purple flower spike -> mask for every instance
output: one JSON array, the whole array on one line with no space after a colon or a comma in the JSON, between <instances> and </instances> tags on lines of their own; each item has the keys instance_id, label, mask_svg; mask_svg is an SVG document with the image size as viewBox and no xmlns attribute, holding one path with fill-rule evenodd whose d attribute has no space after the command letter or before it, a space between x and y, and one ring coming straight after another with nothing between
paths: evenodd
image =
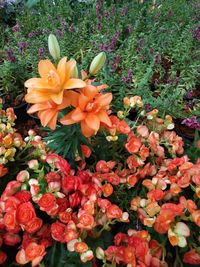
<instances>
[{"instance_id":1,"label":"purple flower spike","mask_svg":"<svg viewBox=\"0 0 200 267\"><path fill-rule=\"evenodd\" d=\"M19 42L18 46L19 44L19 50L22 55L24 51L27 46L28 45L24 42Z\"/></svg>"},{"instance_id":2,"label":"purple flower spike","mask_svg":"<svg viewBox=\"0 0 200 267\"><path fill-rule=\"evenodd\" d=\"M120 60L119 56L115 56L113 59L112 64L112 72L115 72L117 69L119 65L120 61Z\"/></svg>"},{"instance_id":3,"label":"purple flower spike","mask_svg":"<svg viewBox=\"0 0 200 267\"><path fill-rule=\"evenodd\" d=\"M120 11L120 15L123 16L125 16L127 13L127 8L122 8Z\"/></svg>"},{"instance_id":4,"label":"purple flower spike","mask_svg":"<svg viewBox=\"0 0 200 267\"><path fill-rule=\"evenodd\" d=\"M122 82L123 81L126 83L131 83L132 81L133 73L132 69L129 69L128 71L128 75L127 76L122 78Z\"/></svg>"},{"instance_id":5,"label":"purple flower spike","mask_svg":"<svg viewBox=\"0 0 200 267\"><path fill-rule=\"evenodd\" d=\"M17 23L16 25L12 27L12 31L15 32L19 32L20 30L20 25Z\"/></svg>"},{"instance_id":6,"label":"purple flower spike","mask_svg":"<svg viewBox=\"0 0 200 267\"><path fill-rule=\"evenodd\" d=\"M59 38L63 36L63 32L61 30L57 29L56 32L56 36Z\"/></svg>"},{"instance_id":7,"label":"purple flower spike","mask_svg":"<svg viewBox=\"0 0 200 267\"><path fill-rule=\"evenodd\" d=\"M15 62L16 60L16 58L12 49L10 47L7 51L7 60L11 62Z\"/></svg>"},{"instance_id":8,"label":"purple flower spike","mask_svg":"<svg viewBox=\"0 0 200 267\"><path fill-rule=\"evenodd\" d=\"M160 54L156 54L154 58L154 63L156 64L160 64L161 62L161 55Z\"/></svg>"},{"instance_id":9,"label":"purple flower spike","mask_svg":"<svg viewBox=\"0 0 200 267\"><path fill-rule=\"evenodd\" d=\"M186 93L186 98L188 99L192 99L193 97L193 92L194 91L190 90Z\"/></svg>"},{"instance_id":10,"label":"purple flower spike","mask_svg":"<svg viewBox=\"0 0 200 267\"><path fill-rule=\"evenodd\" d=\"M198 41L200 41L200 25L199 25L193 30L193 34L194 38Z\"/></svg>"},{"instance_id":11,"label":"purple flower spike","mask_svg":"<svg viewBox=\"0 0 200 267\"><path fill-rule=\"evenodd\" d=\"M43 48L39 48L38 50L38 54L41 59L44 55L45 51L45 49Z\"/></svg>"},{"instance_id":12,"label":"purple flower spike","mask_svg":"<svg viewBox=\"0 0 200 267\"><path fill-rule=\"evenodd\" d=\"M133 30L132 25L129 24L127 27L126 31L129 33L131 33Z\"/></svg>"},{"instance_id":13,"label":"purple flower spike","mask_svg":"<svg viewBox=\"0 0 200 267\"><path fill-rule=\"evenodd\" d=\"M61 26L64 28L67 24L65 20L66 19L61 19L60 22Z\"/></svg>"}]
</instances>

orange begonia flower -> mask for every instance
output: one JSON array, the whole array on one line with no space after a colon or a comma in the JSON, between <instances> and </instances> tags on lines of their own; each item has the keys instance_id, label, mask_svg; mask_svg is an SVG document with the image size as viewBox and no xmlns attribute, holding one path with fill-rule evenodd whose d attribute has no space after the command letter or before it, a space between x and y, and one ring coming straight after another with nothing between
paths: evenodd
<instances>
[{"instance_id":1,"label":"orange begonia flower","mask_svg":"<svg viewBox=\"0 0 200 267\"><path fill-rule=\"evenodd\" d=\"M49 126L53 131L56 127L56 124L59 111L75 103L77 93L71 90L64 92L63 99L62 103L59 105L55 104L52 100L44 102L35 104L26 112L30 114L37 112L38 116L40 119L42 126Z\"/></svg>"},{"instance_id":2,"label":"orange begonia flower","mask_svg":"<svg viewBox=\"0 0 200 267\"><path fill-rule=\"evenodd\" d=\"M38 70L41 78L32 78L26 81L25 85L28 89L26 94L25 99L28 103L32 103L34 104L52 100L54 102L58 105L62 103L64 90L69 89L82 88L86 86L86 83L80 79L70 78L72 72L76 64L76 60L71 60L67 61L67 57L63 57L59 62L57 68L52 64L50 60L41 60L38 65Z\"/></svg>"},{"instance_id":3,"label":"orange begonia flower","mask_svg":"<svg viewBox=\"0 0 200 267\"><path fill-rule=\"evenodd\" d=\"M81 129L84 136L89 137L96 133L100 127L100 121L111 127L111 122L108 116L107 112L110 103L112 99L112 93L100 94L97 88L89 84L88 86L81 90L80 94L77 94L77 100L75 104L71 104L76 108L70 112L61 119L60 122L65 125L68 125L80 122L81 124Z\"/></svg>"}]
</instances>

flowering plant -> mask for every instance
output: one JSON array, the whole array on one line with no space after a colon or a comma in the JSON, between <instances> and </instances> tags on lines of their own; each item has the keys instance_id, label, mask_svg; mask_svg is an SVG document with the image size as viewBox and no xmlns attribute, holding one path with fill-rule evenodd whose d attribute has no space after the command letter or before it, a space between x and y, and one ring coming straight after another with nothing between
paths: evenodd
<instances>
[{"instance_id":1,"label":"flowering plant","mask_svg":"<svg viewBox=\"0 0 200 267\"><path fill-rule=\"evenodd\" d=\"M190 162L188 157L183 155L183 141L171 129L173 125L171 117L167 116L163 119L159 118L157 110L147 113L141 112L137 123L130 127L123 119L111 116L112 126L104 125L106 134L105 142L114 146L123 135L124 141L119 143L123 153L118 159L109 161L101 160L94 165L89 164L82 157L76 157L76 169L72 169L66 160L54 153L48 153L39 160L33 159L27 163L27 168L17 173L16 180L8 183L1 197L1 232L2 244L13 246L20 243L19 249L16 255L16 261L21 264L31 263L33 267L43 262L50 266L54 266L49 257L48 251L58 243L66 245L68 251L78 253L82 262L76 261L77 266L82 266L89 261L93 262L93 266L98 266L100 259L104 266L166 266L174 252L176 266L181 266L182 262L193 264L199 264L200 260L198 244L199 240L198 232L200 211L198 204L200 183L199 182L199 160L194 164ZM137 107L142 105L142 100L138 97L124 99L124 110L117 113L122 117L126 115L131 107ZM82 151L86 158L90 156L91 152L88 147L82 146ZM105 244L102 239L107 231L111 232L109 240ZM6 253L1 250L1 263L6 260ZM172 248L176 246L176 253Z\"/></svg>"},{"instance_id":2,"label":"flowering plant","mask_svg":"<svg viewBox=\"0 0 200 267\"><path fill-rule=\"evenodd\" d=\"M25 143L19 133L17 133L13 126L14 126L14 122L16 117L12 108L8 108L4 111L1 106L0 109L0 177L4 176L8 171L7 167L6 166L8 162L14 161L15 155L17 151L22 150L25 145ZM2 102L1 98L0 101Z\"/></svg>"},{"instance_id":3,"label":"flowering plant","mask_svg":"<svg viewBox=\"0 0 200 267\"><path fill-rule=\"evenodd\" d=\"M138 96L124 98L123 109L114 115L109 107L113 94L102 92L108 85L95 85L93 77L106 61L104 53L95 57L90 66L88 76L83 70L79 78L75 61L64 58L58 61L60 52L57 40L51 35L49 45L51 54L58 63L56 67L48 60L40 61L39 66L40 78L30 78L25 84L28 88L26 100L33 104L28 113L37 112L43 126L49 126L55 132L48 134L56 150L56 137L63 138L61 152L67 150L66 159L52 151L46 149L46 144L31 131L27 140L29 144L38 148L38 154L33 154L27 159L25 167L16 175L15 180L8 183L0 198L0 232L1 242L0 263L8 262L4 247L17 245L16 262L21 265L30 264L34 266L55 266L57 259L56 253L60 253L60 267L66 263L78 266L118 266L137 267L141 266L158 267L167 266L175 258L174 266L183 266L183 264L200 264L199 240L200 212L199 202L200 194L200 159L193 163L184 152L184 142L173 130L174 126L171 116L159 117L158 110L144 112L142 98ZM73 146L65 147L65 133L69 134L68 129L73 129L69 143ZM132 109L136 109L138 115L135 121L128 119ZM57 120L61 123L56 130Z\"/></svg>"}]
</instances>

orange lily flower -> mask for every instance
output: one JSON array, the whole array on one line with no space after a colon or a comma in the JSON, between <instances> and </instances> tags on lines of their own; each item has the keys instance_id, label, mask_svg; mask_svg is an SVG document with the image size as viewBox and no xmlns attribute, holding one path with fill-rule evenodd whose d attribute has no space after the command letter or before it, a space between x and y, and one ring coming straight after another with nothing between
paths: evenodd
<instances>
[{"instance_id":1,"label":"orange lily flower","mask_svg":"<svg viewBox=\"0 0 200 267\"><path fill-rule=\"evenodd\" d=\"M60 122L65 125L69 125L80 122L81 124L81 129L84 136L89 137L97 133L100 127L100 122L102 122L109 126L112 124L108 116L107 112L110 103L112 99L112 93L100 94L95 86L89 85L81 90L80 94L77 94L77 100L74 106L76 108L70 112L62 118L61 118Z\"/></svg>"},{"instance_id":2,"label":"orange lily flower","mask_svg":"<svg viewBox=\"0 0 200 267\"><path fill-rule=\"evenodd\" d=\"M28 103L32 103L35 104L47 101L52 101L58 105L62 103L64 90L69 89L82 88L86 86L86 83L80 79L70 78L72 72L76 64L76 60L71 60L67 61L67 57L63 57L59 62L57 68L52 64L50 60L41 60L38 65L38 70L41 78L32 78L26 81L25 85L28 89L26 94L25 99Z\"/></svg>"},{"instance_id":3,"label":"orange lily flower","mask_svg":"<svg viewBox=\"0 0 200 267\"><path fill-rule=\"evenodd\" d=\"M64 94L62 103L59 105L55 104L52 100L40 103L34 104L32 107L31 105L30 109L26 112L30 114L38 112L37 113L37 114L40 119L42 126L46 127L47 126L53 130L56 128L56 124L59 111L71 105L74 105L76 101L76 95L79 94L71 90L68 91L64 93Z\"/></svg>"}]
</instances>

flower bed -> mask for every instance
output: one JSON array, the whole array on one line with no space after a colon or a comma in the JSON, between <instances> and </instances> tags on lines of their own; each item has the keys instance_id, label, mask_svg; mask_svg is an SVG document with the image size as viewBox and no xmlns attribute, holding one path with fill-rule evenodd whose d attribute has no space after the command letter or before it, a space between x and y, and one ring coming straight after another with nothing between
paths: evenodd
<instances>
[{"instance_id":1,"label":"flower bed","mask_svg":"<svg viewBox=\"0 0 200 267\"><path fill-rule=\"evenodd\" d=\"M12 109L2 110L1 133L2 150L1 179L4 183L0 201L0 265L13 266L14 262L20 265L43 266L123 266L132 267L147 266L151 267L172 266L184 266L200 264L199 241L200 211L199 207L200 189L200 158L191 161L184 151L184 143L181 137L176 134L172 117L168 115L161 118L156 108L146 113L141 96L124 97L122 107L115 115L111 109L112 94L105 92L107 85L98 83L95 77L105 63L105 53L101 53L93 59L88 72L80 71L75 60L60 59L60 48L55 36L49 35L49 50L56 64L48 60L41 60L38 65L40 78L32 78L26 81L24 85L28 88L25 100L32 104L27 113L37 113L43 127L50 127L44 140L30 129L25 140L14 130L14 114ZM129 119L132 110L138 114L133 121ZM17 167L16 172L8 160L14 161ZM8 157L7 149L12 149L15 153ZM9 247L13 247L11 253Z\"/></svg>"}]
</instances>

